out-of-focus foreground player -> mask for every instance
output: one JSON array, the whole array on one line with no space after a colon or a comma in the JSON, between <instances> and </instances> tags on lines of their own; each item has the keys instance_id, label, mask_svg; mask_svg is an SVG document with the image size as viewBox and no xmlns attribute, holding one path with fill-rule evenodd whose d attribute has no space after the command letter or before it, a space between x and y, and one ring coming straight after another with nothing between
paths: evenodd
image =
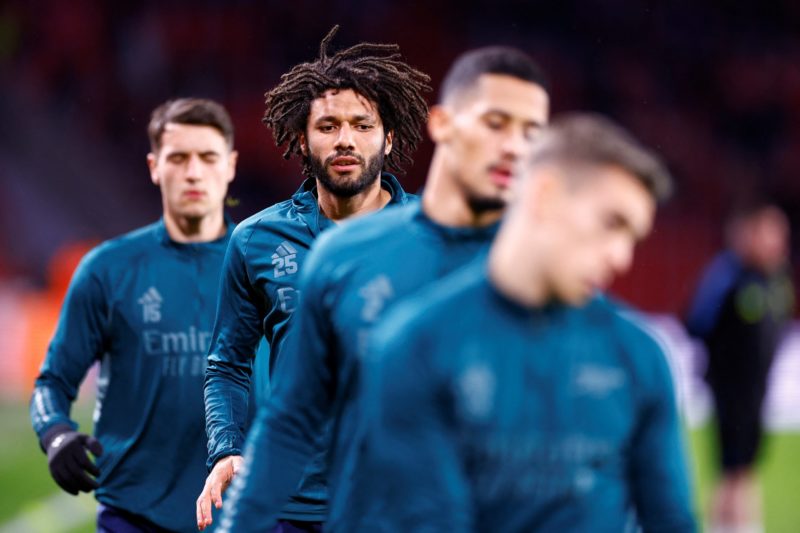
<instances>
[{"instance_id":1,"label":"out-of-focus foreground player","mask_svg":"<svg viewBox=\"0 0 800 533\"><path fill-rule=\"evenodd\" d=\"M154 111L148 129L152 151L147 158L153 183L160 187L164 217L158 222L101 244L84 257L71 282L56 330L36 384L30 407L31 417L55 481L68 493L94 490L99 504L97 531L191 531L196 528L192 507L197 489L203 485L206 453L202 395L208 345L214 320L221 267L233 225L224 215L224 199L235 172L237 154L233 149L233 126L227 112L213 100L179 99L165 103ZM81 432L70 418L70 407L88 370L96 361L100 362L93 437ZM96 456L96 464L89 459L87 451Z\"/></svg>"},{"instance_id":2,"label":"out-of-focus foreground player","mask_svg":"<svg viewBox=\"0 0 800 533\"><path fill-rule=\"evenodd\" d=\"M374 332L372 348L365 365L362 401L366 425L365 450L355 470L364 492L373 494L384 532L431 531L465 532L592 531L691 531L695 529L684 448L670 372L664 352L634 312L597 293L630 267L635 244L649 233L657 204L671 188L671 179L657 158L614 124L600 117L579 114L556 121L539 142L485 262L479 260L393 308Z\"/></svg>"},{"instance_id":3,"label":"out-of-focus foreground player","mask_svg":"<svg viewBox=\"0 0 800 533\"><path fill-rule=\"evenodd\" d=\"M715 257L702 276L687 322L689 333L703 340L708 353L707 380L714 397L722 475L713 502L711 517L713 531L762 531L759 497L754 468L762 437L761 411L767 388L769 371L783 333L791 317L794 305L794 292L788 269L789 241L789 225L786 216L779 208L766 202L755 201L736 210L727 226L728 248Z\"/></svg>"},{"instance_id":4,"label":"out-of-focus foreground player","mask_svg":"<svg viewBox=\"0 0 800 533\"><path fill-rule=\"evenodd\" d=\"M349 223L322 236L313 248L301 277L301 298L287 342L293 356L277 362L275 386L268 403L261 407L249 439L247 479L235 505L227 510L223 525L233 531L256 531L263 521L274 521L275 510L295 485L317 437L332 419L333 433L327 444L329 452L331 505L325 531L372 531L365 503L352 498L359 482L350 478L350 455L358 453L357 429L360 417L355 400L359 381L359 367L370 329L395 300L416 290L484 253L493 237L522 161L526 160L549 117L549 99L541 69L527 54L508 47L490 47L470 51L457 59L444 80L437 105L432 107L427 129L436 145L421 201L394 208Z\"/></svg>"}]
</instances>

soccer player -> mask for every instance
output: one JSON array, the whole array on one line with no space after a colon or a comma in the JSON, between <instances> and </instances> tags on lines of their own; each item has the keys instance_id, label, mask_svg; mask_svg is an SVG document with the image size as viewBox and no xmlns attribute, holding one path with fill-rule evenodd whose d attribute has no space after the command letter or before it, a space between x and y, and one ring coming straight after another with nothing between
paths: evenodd
<instances>
[{"instance_id":1,"label":"soccer player","mask_svg":"<svg viewBox=\"0 0 800 533\"><path fill-rule=\"evenodd\" d=\"M338 25L323 40L317 60L299 65L283 76L281 84L266 94L266 111L263 121L272 128L277 145L288 144L284 157L299 156L303 163L303 172L308 178L292 198L268 208L244 221L235 231L226 256L218 311L209 353L205 392L210 475L196 503L197 525L202 530L212 522L211 506L222 507L222 494L241 465L250 390L253 360L260 339L265 336L270 348L270 368L282 359L295 357L295 353L285 353L285 334L298 299L297 280L312 241L337 222L381 208L389 204L406 204L410 199L393 175L382 171L385 167L399 171L421 139L421 130L428 112L422 93L428 90L429 77L399 59L398 45L362 43L329 56L328 47ZM326 490L322 479L323 459L308 460L307 468L296 493L281 512L277 531L317 530L326 513Z\"/></svg>"},{"instance_id":2,"label":"soccer player","mask_svg":"<svg viewBox=\"0 0 800 533\"><path fill-rule=\"evenodd\" d=\"M373 500L373 522L362 530L389 532L425 531L582 532L660 531L692 531L694 527L688 477L670 373L664 352L635 313L597 293L631 265L635 243L649 233L657 201L670 189L670 178L657 159L619 128L601 117L578 115L557 120L540 141L486 260L478 260L440 283L396 305L373 332L370 356L363 372L364 451L355 471L359 493Z\"/></svg>"},{"instance_id":3,"label":"soccer player","mask_svg":"<svg viewBox=\"0 0 800 533\"><path fill-rule=\"evenodd\" d=\"M233 127L228 113L216 102L200 99L177 99L155 108L148 129L152 151L147 156L152 182L161 189L163 217L160 221L99 245L83 259L72 280L55 333L36 383L30 406L31 417L53 477L60 487L71 494L94 491L98 502L97 529L102 532L165 531L193 531L196 524L190 507L204 478L205 448L202 388L223 259L233 227L223 208L228 185L234 178L237 152L233 150ZM70 417L70 407L88 370L97 360L100 364L93 437L81 431Z\"/></svg>"},{"instance_id":4,"label":"soccer player","mask_svg":"<svg viewBox=\"0 0 800 533\"><path fill-rule=\"evenodd\" d=\"M359 414L354 401L358 386L358 366L370 328L394 300L433 281L475 257L488 246L506 202L520 162L526 158L549 117L549 100L541 70L527 55L513 48L491 47L471 51L458 58L444 79L437 106L432 107L427 128L436 145L421 201L352 222L322 237L309 257L301 280L301 300L288 341L293 357L278 361L274 389L267 405L261 408L248 447L251 462L245 488L222 524L234 531L258 530L259 524L274 522L275 513L299 477L324 426L332 420L332 436L327 439L331 504L325 531L369 531L351 518L358 517L362 502L352 501L348 463L357 451L356 438Z\"/></svg>"},{"instance_id":5,"label":"soccer player","mask_svg":"<svg viewBox=\"0 0 800 533\"><path fill-rule=\"evenodd\" d=\"M707 380L714 398L722 475L714 499L711 516L712 526L723 531L762 531L757 482L754 469L762 437L762 407L767 388L769 372L778 346L793 311L794 291L788 271L789 225L785 215L778 207L763 201L756 201L736 210L727 226L728 248L716 256L703 274L687 322L689 332L703 340L708 352Z\"/></svg>"}]
</instances>

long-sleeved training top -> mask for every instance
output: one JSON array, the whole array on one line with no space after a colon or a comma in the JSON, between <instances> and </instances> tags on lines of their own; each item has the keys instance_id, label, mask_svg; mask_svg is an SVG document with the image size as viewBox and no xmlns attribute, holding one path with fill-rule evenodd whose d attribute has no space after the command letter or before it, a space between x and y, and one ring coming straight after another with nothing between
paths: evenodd
<instances>
[{"instance_id":1,"label":"long-sleeved training top","mask_svg":"<svg viewBox=\"0 0 800 533\"><path fill-rule=\"evenodd\" d=\"M485 263L475 262L442 283L395 306L374 332L374 346L363 373L364 450L355 469L350 507L359 511L350 523L354 530L390 532L424 531L469 532L587 531L598 532L636 531L681 532L695 530L689 480L670 372L662 350L633 313L599 295L582 308L553 304L537 309L524 308L498 292L487 278Z\"/></svg>"},{"instance_id":2,"label":"long-sleeved training top","mask_svg":"<svg viewBox=\"0 0 800 533\"><path fill-rule=\"evenodd\" d=\"M208 469L221 457L242 454L248 420L248 401L250 393L253 362L260 339L264 336L269 346L270 369L274 369L276 361L295 358L297 354L285 344L286 333L299 298L297 286L300 272L306 268L306 257L311 244L322 232L336 225L319 210L315 181L309 178L290 199L274 205L248 218L237 226L226 253L222 276L219 303L209 351L205 387L206 429L208 436ZM327 491L324 480L324 458L319 456L308 461L302 481L281 513L280 518L313 521L323 520L326 514ZM405 193L394 176L384 172L381 177L382 187L391 192L390 206L406 204L413 197ZM270 381L281 381L281 376L271 376Z\"/></svg>"},{"instance_id":3,"label":"long-sleeved training top","mask_svg":"<svg viewBox=\"0 0 800 533\"><path fill-rule=\"evenodd\" d=\"M40 438L57 425L78 426L70 417L70 407L87 372L96 361L100 361L93 432L105 451L96 461L101 473L95 496L101 502L140 515L164 528L177 531L196 531L194 502L204 483L206 451L204 429L203 382L224 254L234 226L229 220L225 237L207 243L179 243L170 239L163 220L97 246L82 260L71 281L52 342L35 385L30 408L33 427Z\"/></svg>"},{"instance_id":4,"label":"long-sleeved training top","mask_svg":"<svg viewBox=\"0 0 800 533\"><path fill-rule=\"evenodd\" d=\"M436 280L484 252L496 231L496 225L484 228L456 228L439 225L426 216L419 201L350 222L320 238L309 256L301 281L302 294L289 341L294 357L280 360L275 370L276 378L269 403L261 406L248 441L245 473L236 484L235 503L226 509L223 525L234 531L257 531L260 525L274 520L276 511L298 479L303 466L313 451L314 438L331 423L330 436L322 445L329 449L331 512L325 525L326 531L348 530L339 519L349 492L349 465L358 451L355 446L359 417L356 398L360 360L364 355L369 332L384 311L398 299Z\"/></svg>"}]
</instances>

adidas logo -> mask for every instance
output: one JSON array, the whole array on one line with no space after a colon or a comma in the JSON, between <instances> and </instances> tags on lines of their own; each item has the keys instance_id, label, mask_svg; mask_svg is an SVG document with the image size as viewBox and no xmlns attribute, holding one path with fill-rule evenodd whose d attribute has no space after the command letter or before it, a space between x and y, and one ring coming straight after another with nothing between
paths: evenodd
<instances>
[{"instance_id":1,"label":"adidas logo","mask_svg":"<svg viewBox=\"0 0 800 533\"><path fill-rule=\"evenodd\" d=\"M364 305L362 309L361 316L363 320L369 323L374 322L378 317L385 305L386 301L394 296L394 291L391 282L387 276L383 275L379 275L370 281L357 292L364 300Z\"/></svg>"},{"instance_id":2,"label":"adidas logo","mask_svg":"<svg viewBox=\"0 0 800 533\"><path fill-rule=\"evenodd\" d=\"M271 257L274 268L274 277L278 278L296 273L298 269L298 266L296 261L297 251L288 241L283 241L276 249L275 253L273 253Z\"/></svg>"},{"instance_id":3,"label":"adidas logo","mask_svg":"<svg viewBox=\"0 0 800 533\"><path fill-rule=\"evenodd\" d=\"M284 241L276 248L276 252L272 256L273 259L279 256L285 256L298 253L297 251L288 241Z\"/></svg>"},{"instance_id":4,"label":"adidas logo","mask_svg":"<svg viewBox=\"0 0 800 533\"><path fill-rule=\"evenodd\" d=\"M143 321L146 323L156 323L161 321L161 306L163 302L163 298L155 287L150 287L138 300L138 304L142 305L143 315Z\"/></svg>"}]
</instances>

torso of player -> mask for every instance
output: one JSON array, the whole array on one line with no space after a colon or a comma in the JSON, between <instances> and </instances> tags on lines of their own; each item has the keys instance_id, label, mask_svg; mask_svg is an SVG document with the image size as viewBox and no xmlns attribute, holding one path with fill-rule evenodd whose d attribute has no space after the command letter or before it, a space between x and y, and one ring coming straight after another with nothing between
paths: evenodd
<instances>
[{"instance_id":1,"label":"torso of player","mask_svg":"<svg viewBox=\"0 0 800 533\"><path fill-rule=\"evenodd\" d=\"M102 359L98 381L98 402L95 416L99 432L116 427L119 413L103 416L104 407L110 405L130 405L129 409L150 409L169 424L182 420L190 413L198 413L192 419L202 421L202 387L217 298L220 271L227 238L213 243L193 244L164 243L143 245L132 253L120 254L120 261L108 256L98 275L109 297L108 322L106 326L107 350Z\"/></svg>"},{"instance_id":2,"label":"torso of player","mask_svg":"<svg viewBox=\"0 0 800 533\"><path fill-rule=\"evenodd\" d=\"M341 257L329 258L337 264L325 280L326 291L325 303L328 308L326 314L330 319L337 350L345 357L353 356L362 357L367 353L367 344L371 328L394 302L480 257L486 252L496 227L475 229L439 227L422 213L420 203L415 203L376 216L371 221L363 220L362 226L374 225L383 229L378 237L359 242L356 238L351 249L336 253ZM352 227L351 235L358 233L358 228Z\"/></svg>"},{"instance_id":3,"label":"torso of player","mask_svg":"<svg viewBox=\"0 0 800 533\"><path fill-rule=\"evenodd\" d=\"M314 192L313 180L307 180L291 199L275 205L243 222L239 231L247 232L246 242L238 244L247 248L244 254L249 282L258 298L263 320L263 332L274 352L278 352L283 342L289 321L299 302L299 274L302 269L311 246L318 236L336 225L320 212ZM394 177L384 175L384 186L393 192L391 204L405 203L408 198Z\"/></svg>"},{"instance_id":4,"label":"torso of player","mask_svg":"<svg viewBox=\"0 0 800 533\"><path fill-rule=\"evenodd\" d=\"M560 508L569 500L577 509L591 501L590 509L606 509L611 517L625 517L631 496L627 491L627 453L641 414L640 373L624 350L609 334L612 325L603 312L558 309L525 315L504 313L489 302L482 314L463 320L464 313L454 313L447 327L453 334L441 349L436 349L442 396L447 397L456 420L454 432L458 437L481 518L516 515L524 524L540 523L552 503ZM520 506L520 501L537 503Z\"/></svg>"},{"instance_id":5,"label":"torso of player","mask_svg":"<svg viewBox=\"0 0 800 533\"><path fill-rule=\"evenodd\" d=\"M296 308L300 292L297 288L299 271L309 250L312 240L305 228L285 225L254 229L258 234L253 237L248 246L247 256L248 269L256 292L262 299L262 305L265 312L264 319L265 334L271 343L278 325L285 323Z\"/></svg>"}]
</instances>

